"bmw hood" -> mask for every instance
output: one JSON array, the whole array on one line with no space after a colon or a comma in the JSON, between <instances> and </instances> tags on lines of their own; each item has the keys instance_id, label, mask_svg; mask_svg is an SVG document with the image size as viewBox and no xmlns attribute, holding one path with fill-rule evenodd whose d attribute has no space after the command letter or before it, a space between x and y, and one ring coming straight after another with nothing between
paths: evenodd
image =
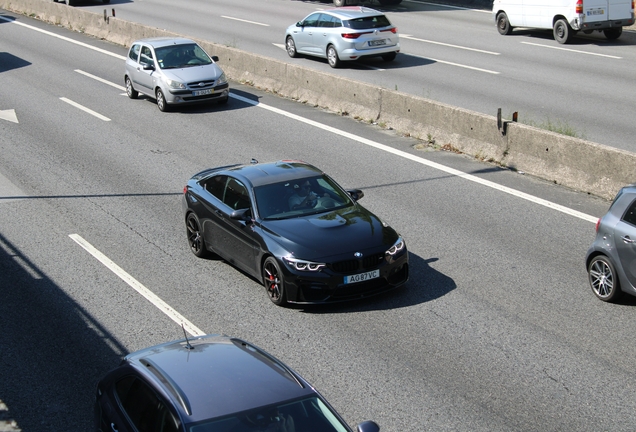
<instances>
[{"instance_id":1,"label":"bmw hood","mask_svg":"<svg viewBox=\"0 0 636 432\"><path fill-rule=\"evenodd\" d=\"M202 66L197 66L175 69L162 69L162 73L166 78L185 83L204 81L217 80L223 72L219 66L215 63Z\"/></svg>"},{"instance_id":2,"label":"bmw hood","mask_svg":"<svg viewBox=\"0 0 636 432\"><path fill-rule=\"evenodd\" d=\"M376 252L390 248L399 236L390 226L384 225L378 217L358 204L351 207L336 210L331 212L280 220L263 221L262 226L270 237L299 259L319 260L336 255L369 251Z\"/></svg>"}]
</instances>

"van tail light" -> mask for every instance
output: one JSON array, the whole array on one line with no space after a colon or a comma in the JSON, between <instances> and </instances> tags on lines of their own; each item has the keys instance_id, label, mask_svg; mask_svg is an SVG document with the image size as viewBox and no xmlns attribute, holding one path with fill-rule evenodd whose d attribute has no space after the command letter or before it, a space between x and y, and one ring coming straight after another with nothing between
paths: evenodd
<instances>
[{"instance_id":1,"label":"van tail light","mask_svg":"<svg viewBox=\"0 0 636 432\"><path fill-rule=\"evenodd\" d=\"M583 14L583 0L577 0L577 2L575 8L575 13L578 14ZM633 1L632 2L633 4Z\"/></svg>"},{"instance_id":2,"label":"van tail light","mask_svg":"<svg viewBox=\"0 0 636 432\"><path fill-rule=\"evenodd\" d=\"M596 223L595 229L597 233L599 230L601 219L602 218L599 218Z\"/></svg>"}]
</instances>

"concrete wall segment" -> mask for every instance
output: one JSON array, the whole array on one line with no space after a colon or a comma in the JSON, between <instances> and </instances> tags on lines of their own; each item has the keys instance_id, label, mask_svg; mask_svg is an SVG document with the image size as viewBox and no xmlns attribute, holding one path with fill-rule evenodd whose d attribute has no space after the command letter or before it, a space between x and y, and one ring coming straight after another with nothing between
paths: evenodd
<instances>
[{"instance_id":1,"label":"concrete wall segment","mask_svg":"<svg viewBox=\"0 0 636 432\"><path fill-rule=\"evenodd\" d=\"M516 123L509 123L505 137L499 130L495 117L447 105L431 100L305 68L296 64L283 62L207 41L196 39L211 55L217 55L223 68L230 79L251 84L255 86L305 103L322 107L362 120L375 120L400 132L426 141L434 140L437 145L449 147L480 159L495 162L559 184L609 199L625 184L636 182L636 154ZM0 0L0 8L29 16L128 47L136 39L159 36L181 36L175 33L160 29L97 14L50 0ZM111 6L105 5L106 12L110 15Z\"/></svg>"}]
</instances>

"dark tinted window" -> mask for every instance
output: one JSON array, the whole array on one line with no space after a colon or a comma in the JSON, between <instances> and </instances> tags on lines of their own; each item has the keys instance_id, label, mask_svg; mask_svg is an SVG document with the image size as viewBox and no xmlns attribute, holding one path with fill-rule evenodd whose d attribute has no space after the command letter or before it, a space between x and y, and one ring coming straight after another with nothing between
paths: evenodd
<instances>
[{"instance_id":1,"label":"dark tinted window","mask_svg":"<svg viewBox=\"0 0 636 432\"><path fill-rule=\"evenodd\" d=\"M223 195L227 181L227 176L223 175L215 176L208 180L205 185L205 189L221 201L223 201Z\"/></svg>"},{"instance_id":2,"label":"dark tinted window","mask_svg":"<svg viewBox=\"0 0 636 432\"><path fill-rule=\"evenodd\" d=\"M233 178L229 178L226 188L224 197L223 202L230 207L235 210L247 208L250 208L250 202L249 195L246 188L242 183L237 180Z\"/></svg>"},{"instance_id":3,"label":"dark tinted window","mask_svg":"<svg viewBox=\"0 0 636 432\"><path fill-rule=\"evenodd\" d=\"M317 27L318 25L319 18L321 14L317 13L314 13L309 16L303 21L303 25L307 27Z\"/></svg>"},{"instance_id":4,"label":"dark tinted window","mask_svg":"<svg viewBox=\"0 0 636 432\"><path fill-rule=\"evenodd\" d=\"M366 17L343 21L343 25L352 29L360 30L380 28L384 27L391 26L391 24L387 17L383 15L376 16Z\"/></svg>"},{"instance_id":5,"label":"dark tinted window","mask_svg":"<svg viewBox=\"0 0 636 432\"><path fill-rule=\"evenodd\" d=\"M152 389L141 380L133 376L127 376L116 383L116 392L122 407L130 420L139 432L154 432L158 431L167 432L178 432L178 423L175 418L165 406L158 398Z\"/></svg>"},{"instance_id":6,"label":"dark tinted window","mask_svg":"<svg viewBox=\"0 0 636 432\"><path fill-rule=\"evenodd\" d=\"M636 200L634 200L630 205L623 216L622 220L632 225L636 226Z\"/></svg>"},{"instance_id":7,"label":"dark tinted window","mask_svg":"<svg viewBox=\"0 0 636 432\"><path fill-rule=\"evenodd\" d=\"M132 46L129 52L129 58L136 62L137 62L139 55L140 49L140 45L138 44L136 44Z\"/></svg>"}]
</instances>

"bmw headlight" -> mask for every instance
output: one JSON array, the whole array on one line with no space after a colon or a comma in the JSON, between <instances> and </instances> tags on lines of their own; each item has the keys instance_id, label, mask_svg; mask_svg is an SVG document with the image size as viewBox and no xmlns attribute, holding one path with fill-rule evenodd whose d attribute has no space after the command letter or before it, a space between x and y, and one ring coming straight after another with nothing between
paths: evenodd
<instances>
[{"instance_id":1,"label":"bmw headlight","mask_svg":"<svg viewBox=\"0 0 636 432\"><path fill-rule=\"evenodd\" d=\"M186 89L186 88L185 84L181 83L181 82L169 79L166 79L166 83L170 88L175 89L182 89L180 90Z\"/></svg>"},{"instance_id":2,"label":"bmw headlight","mask_svg":"<svg viewBox=\"0 0 636 432\"><path fill-rule=\"evenodd\" d=\"M295 269L301 271L318 271L322 268L326 266L326 264L313 262L289 257L283 257L284 261Z\"/></svg>"},{"instance_id":3,"label":"bmw headlight","mask_svg":"<svg viewBox=\"0 0 636 432\"><path fill-rule=\"evenodd\" d=\"M220 77L219 77L217 81L217 85L219 85L227 83L227 78L225 73L223 72Z\"/></svg>"},{"instance_id":4,"label":"bmw headlight","mask_svg":"<svg viewBox=\"0 0 636 432\"><path fill-rule=\"evenodd\" d=\"M396 255L399 252L405 248L405 241L400 236L397 241L386 251L386 253L392 256Z\"/></svg>"}]
</instances>

